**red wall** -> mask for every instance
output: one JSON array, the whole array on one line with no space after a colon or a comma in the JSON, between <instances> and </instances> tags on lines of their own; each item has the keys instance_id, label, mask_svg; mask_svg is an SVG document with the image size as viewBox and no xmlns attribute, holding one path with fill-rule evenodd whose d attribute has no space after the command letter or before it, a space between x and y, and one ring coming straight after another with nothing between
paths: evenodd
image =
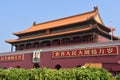
<instances>
[{"instance_id":1,"label":"red wall","mask_svg":"<svg viewBox=\"0 0 120 80\"><path fill-rule=\"evenodd\" d=\"M107 38L102 36L98 35L98 42L109 42L111 40Z\"/></svg>"},{"instance_id":2,"label":"red wall","mask_svg":"<svg viewBox=\"0 0 120 80\"><path fill-rule=\"evenodd\" d=\"M22 68L32 68L33 67L32 58L32 54L28 53L29 54L24 54L24 60L16 61L1 61L0 63L0 67L6 67L7 68L12 67L16 68L14 67L19 66Z\"/></svg>"},{"instance_id":3,"label":"red wall","mask_svg":"<svg viewBox=\"0 0 120 80\"><path fill-rule=\"evenodd\" d=\"M70 68L75 67L79 65L83 66L85 63L101 63L103 64L103 68L105 68L109 70L119 70L120 72L120 64L117 63L117 61L120 61L120 55L112 55L96 56L89 56L77 57L61 58L52 58L52 52L50 51L48 52L41 52L41 56L40 63L39 62L40 67L55 68L55 65L59 64L64 68ZM31 68L33 67L32 58L32 53L28 53L24 54L24 60L18 61L1 61L0 63L0 67L8 67L6 68L20 66L22 68ZM120 53L120 45L119 48L118 53Z\"/></svg>"},{"instance_id":4,"label":"red wall","mask_svg":"<svg viewBox=\"0 0 120 80\"><path fill-rule=\"evenodd\" d=\"M41 59L40 65L42 66L45 66L49 68L54 68L56 64L60 64L63 68L70 68L78 66L76 65L81 65L82 66L86 63L104 63L105 64L110 63L110 64L114 63L115 64L116 63L117 65L117 61L120 60L120 54L119 56L117 55L112 55L106 56L108 55L104 56L106 55L102 56L87 56L79 57L75 57L71 58L73 57L65 58L50 58L52 57L51 52L44 52L43 54L42 52Z\"/></svg>"}]
</instances>

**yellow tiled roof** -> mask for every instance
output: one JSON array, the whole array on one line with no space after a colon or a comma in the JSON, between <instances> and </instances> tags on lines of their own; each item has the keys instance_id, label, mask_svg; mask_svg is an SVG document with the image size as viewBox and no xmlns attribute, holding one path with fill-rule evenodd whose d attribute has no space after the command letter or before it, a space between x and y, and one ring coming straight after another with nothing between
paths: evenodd
<instances>
[{"instance_id":1,"label":"yellow tiled roof","mask_svg":"<svg viewBox=\"0 0 120 80\"><path fill-rule=\"evenodd\" d=\"M64 25L67 25L77 23L83 22L87 20L92 18L99 23L103 25L104 25L104 24L101 19L99 14L97 6L96 8L95 6L93 11L92 11L81 14L80 14L73 16L68 17L60 19L47 22L38 24L34 24L33 26L23 31L20 32L16 32L13 34L18 35L28 33L42 30L46 30L51 28L60 27L64 27ZM82 29L68 31L64 32L58 32L53 34L53 33L41 35L42 36L35 36L31 37L21 38L10 40L6 40L6 42L11 43L19 42L29 40L43 38L53 36L62 35L72 33L84 31L90 30L96 27L92 26L94 27L90 26L87 26L89 27L80 28ZM109 34L103 31L101 32L103 32L108 35L109 35Z\"/></svg>"},{"instance_id":2,"label":"yellow tiled roof","mask_svg":"<svg viewBox=\"0 0 120 80\"><path fill-rule=\"evenodd\" d=\"M16 35L28 33L37 31L44 30L52 28L59 27L61 26L62 28L62 26L71 24L85 21L92 17L94 17L94 19L98 21L98 22L102 24L102 20L101 20L98 12L98 8L96 7L95 6L93 11L92 11L81 14L80 14L73 16L68 17L60 19L47 22L34 25L31 27L23 31L13 33Z\"/></svg>"}]
</instances>

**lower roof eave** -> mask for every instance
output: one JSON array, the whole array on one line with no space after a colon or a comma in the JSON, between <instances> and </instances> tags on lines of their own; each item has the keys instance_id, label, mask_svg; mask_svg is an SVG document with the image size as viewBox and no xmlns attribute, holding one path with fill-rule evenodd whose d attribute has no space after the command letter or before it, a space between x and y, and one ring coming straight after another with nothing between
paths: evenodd
<instances>
[{"instance_id":1,"label":"lower roof eave","mask_svg":"<svg viewBox=\"0 0 120 80\"><path fill-rule=\"evenodd\" d=\"M45 35L32 37L19 39L8 40L4 41L11 44L13 43L16 43L25 41L38 39L42 38L55 36L69 34L79 32L89 31L90 30L95 28L95 26L90 27L92 26L88 26L88 27L75 30L73 30L65 32L66 31L57 33L51 34L47 34Z\"/></svg>"}]
</instances>

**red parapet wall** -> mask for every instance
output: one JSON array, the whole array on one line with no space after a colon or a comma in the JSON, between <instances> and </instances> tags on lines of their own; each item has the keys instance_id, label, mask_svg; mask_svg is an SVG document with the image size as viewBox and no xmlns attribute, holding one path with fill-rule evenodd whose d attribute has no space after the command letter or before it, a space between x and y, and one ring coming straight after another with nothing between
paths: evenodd
<instances>
[{"instance_id":1,"label":"red parapet wall","mask_svg":"<svg viewBox=\"0 0 120 80\"><path fill-rule=\"evenodd\" d=\"M118 63L118 62L120 59L120 46L107 46L105 47L94 48L78 49L71 50L55 51L43 52L41 55L41 60L40 65L46 67L51 68L55 68L55 65L59 64L60 65L64 68L70 68L75 67L79 65L83 66L84 65L87 63L100 63L105 64L103 66L103 67L107 68L105 67L107 66L104 66L105 65L109 63L109 64L113 65L111 64L116 64L120 66ZM74 56L72 52L73 51L78 50L79 53L81 51L79 50L87 51L85 50L90 50L90 53L88 54L84 54L84 53L80 55L78 55L77 51L76 52L76 53L74 52ZM96 50L98 52L95 54L91 54L92 50ZM97 53L100 51L100 53L102 48L102 54Z\"/></svg>"},{"instance_id":2,"label":"red parapet wall","mask_svg":"<svg viewBox=\"0 0 120 80\"><path fill-rule=\"evenodd\" d=\"M0 57L1 58L3 58L3 60L0 60L0 67L5 68L13 67L14 68L18 66L20 66L22 68L27 68L25 69L30 68L34 67L33 66L32 59L32 54L31 53L27 53L25 54L21 54L17 55L19 54L15 55L17 54L13 55L1 56ZM10 56L11 59L9 59ZM21 59L20 57L21 55ZM14 60L13 58L14 56Z\"/></svg>"},{"instance_id":3,"label":"red parapet wall","mask_svg":"<svg viewBox=\"0 0 120 80\"><path fill-rule=\"evenodd\" d=\"M39 67L55 68L55 66L58 64L62 66L60 67L67 68L71 68L75 67L79 65L82 66L86 64L87 63L101 63L103 68L110 70L112 69L113 70L119 70L120 72L120 69L113 69L116 68L120 67L120 46L114 45L112 46L108 46L96 47L84 48L80 48L65 50L61 50L55 51L57 50L51 51L41 51L40 56L40 62L37 63L41 66ZM9 57L9 59L5 58L5 56L1 56L0 57L0 58L4 57L4 59L6 60L1 61L0 59L0 67L7 67L5 68L20 66L22 68L28 69L33 68L33 52L29 53L23 53L21 54L19 55L13 54L15 55L6 55L6 57ZM80 55L79 56L77 52L80 52L80 51L84 52ZM89 49L90 53L84 53L87 49L87 52ZM73 51L77 51L76 52L76 53L74 52L74 56L72 53ZM15 59L15 56L19 56L19 57L16 57ZM13 56L14 56L14 60L13 61ZM117 67L113 66L116 65L117 65ZM63 57L63 53L64 51L64 55ZM57 57L56 55L57 53ZM61 55L62 53L62 57ZM20 56L21 55L21 59Z\"/></svg>"}]
</instances>

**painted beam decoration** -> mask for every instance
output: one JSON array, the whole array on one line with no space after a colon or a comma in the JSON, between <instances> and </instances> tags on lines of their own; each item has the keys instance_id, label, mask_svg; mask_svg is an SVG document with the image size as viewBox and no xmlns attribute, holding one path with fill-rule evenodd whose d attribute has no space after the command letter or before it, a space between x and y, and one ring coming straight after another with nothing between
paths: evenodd
<instances>
[{"instance_id":1,"label":"painted beam decoration","mask_svg":"<svg viewBox=\"0 0 120 80\"><path fill-rule=\"evenodd\" d=\"M58 58L71 57L75 57L88 56L97 56L110 55L118 55L118 46L108 46L106 47L91 48L86 48L78 49L72 50L74 49L69 50L59 51L53 51L52 54L52 58Z\"/></svg>"},{"instance_id":2,"label":"painted beam decoration","mask_svg":"<svg viewBox=\"0 0 120 80\"><path fill-rule=\"evenodd\" d=\"M33 51L33 63L37 63L40 62L40 54L41 50L35 50L37 51Z\"/></svg>"},{"instance_id":3,"label":"painted beam decoration","mask_svg":"<svg viewBox=\"0 0 120 80\"><path fill-rule=\"evenodd\" d=\"M24 60L24 54L18 54L16 55L12 55L0 56L0 61L13 61Z\"/></svg>"}]
</instances>

